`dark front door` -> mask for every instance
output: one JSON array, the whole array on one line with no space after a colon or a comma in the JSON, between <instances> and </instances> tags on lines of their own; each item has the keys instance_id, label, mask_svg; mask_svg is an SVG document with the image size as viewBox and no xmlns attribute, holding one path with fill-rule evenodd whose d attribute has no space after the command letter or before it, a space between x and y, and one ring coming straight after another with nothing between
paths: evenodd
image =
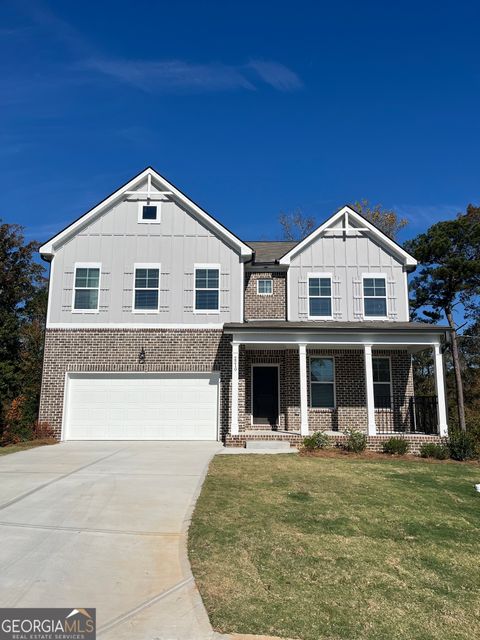
<instances>
[{"instance_id":1,"label":"dark front door","mask_svg":"<svg viewBox=\"0 0 480 640\"><path fill-rule=\"evenodd\" d=\"M278 381L278 367L274 366L253 366L252 375L252 404L253 424L258 425L264 425L277 426L278 422L278 400L279 396Z\"/></svg>"}]
</instances>

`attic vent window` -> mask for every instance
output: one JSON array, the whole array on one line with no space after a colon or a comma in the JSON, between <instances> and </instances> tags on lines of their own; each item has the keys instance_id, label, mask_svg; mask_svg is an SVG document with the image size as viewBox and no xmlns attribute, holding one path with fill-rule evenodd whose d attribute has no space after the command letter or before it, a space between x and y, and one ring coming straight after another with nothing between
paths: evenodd
<instances>
[{"instance_id":1,"label":"attic vent window","mask_svg":"<svg viewBox=\"0 0 480 640\"><path fill-rule=\"evenodd\" d=\"M138 222L143 223L160 223L160 204L158 203L153 204L141 202L139 204L138 218Z\"/></svg>"}]
</instances>

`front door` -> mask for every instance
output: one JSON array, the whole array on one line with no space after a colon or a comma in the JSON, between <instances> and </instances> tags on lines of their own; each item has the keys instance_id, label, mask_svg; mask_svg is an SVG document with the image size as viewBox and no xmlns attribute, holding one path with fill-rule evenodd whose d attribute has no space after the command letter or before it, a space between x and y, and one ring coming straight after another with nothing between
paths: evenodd
<instances>
[{"instance_id":1,"label":"front door","mask_svg":"<svg viewBox=\"0 0 480 640\"><path fill-rule=\"evenodd\" d=\"M277 366L252 366L252 413L254 425L269 425L272 427L278 426L279 402L278 403L279 396L279 371Z\"/></svg>"}]
</instances>

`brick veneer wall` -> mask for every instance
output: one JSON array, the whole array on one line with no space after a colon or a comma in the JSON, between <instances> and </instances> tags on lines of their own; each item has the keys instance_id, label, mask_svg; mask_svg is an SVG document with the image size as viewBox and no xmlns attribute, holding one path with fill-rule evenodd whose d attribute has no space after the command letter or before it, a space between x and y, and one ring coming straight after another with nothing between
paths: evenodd
<instances>
[{"instance_id":1,"label":"brick veneer wall","mask_svg":"<svg viewBox=\"0 0 480 640\"><path fill-rule=\"evenodd\" d=\"M265 319L286 319L286 272L245 272L245 287L244 312L246 320ZM273 291L272 295L261 295L257 294L257 281L260 279L268 279L271 278L273 283Z\"/></svg>"},{"instance_id":2,"label":"brick veneer wall","mask_svg":"<svg viewBox=\"0 0 480 640\"><path fill-rule=\"evenodd\" d=\"M335 357L335 379L336 409L310 408L310 382L307 380L308 412L309 431L344 430L348 428L354 428L367 433L366 389L364 355L363 351L352 349L307 349L307 363L313 357ZM280 412L278 429L292 431L300 431L300 386L298 349L270 350L245 350L243 346L240 352L239 383L239 430L243 431L252 429L251 400L251 369L253 364L272 364L279 365L280 378ZM393 399L393 409L376 411L376 422L389 430L410 428L409 398L413 396L413 379L410 355L404 350L385 351L373 350L373 357L388 356L391 360Z\"/></svg>"},{"instance_id":3,"label":"brick veneer wall","mask_svg":"<svg viewBox=\"0 0 480 640\"><path fill-rule=\"evenodd\" d=\"M289 442L291 447L301 447L303 442L303 436L297 433L286 434L279 432L278 433L269 435L250 433L249 434L241 433L237 436L227 435L226 440L226 446L233 447L245 447L245 442L254 440L259 441L271 440L284 441ZM436 435L412 434L401 434L400 436L408 442L409 445L408 454L419 455L421 446L426 443L433 443L440 444L443 439ZM367 436L367 450L375 452L383 452L383 443L391 437L391 435L387 435ZM328 436L332 447L341 446L347 439L347 435L339 433L338 435L332 435Z\"/></svg>"},{"instance_id":4,"label":"brick veneer wall","mask_svg":"<svg viewBox=\"0 0 480 640\"><path fill-rule=\"evenodd\" d=\"M51 424L58 438L61 434L65 377L66 372L173 372L177 371L220 372L220 426L222 437L228 432L230 419L231 336L214 329L46 329L44 364L39 419ZM333 410L308 408L310 431L337 429L341 431L354 427L366 432L367 422L363 352L356 350L308 350L307 356L334 356L335 369L337 408ZM239 375L239 426L241 431L251 430L251 365L257 363L279 364L280 369L280 407L279 428L288 431L300 431L300 390L298 349L260 350L246 350L243 345L240 350ZM391 357L394 398L398 398L399 410L391 413L391 425L409 424L408 397L413 396L413 381L410 358L406 351L374 351L373 355L387 355ZM138 364L138 355L143 347L147 358L144 365ZM310 404L310 387L308 383L308 400Z\"/></svg>"},{"instance_id":5,"label":"brick veneer wall","mask_svg":"<svg viewBox=\"0 0 480 640\"><path fill-rule=\"evenodd\" d=\"M220 427L223 436L228 429L230 409L231 349L231 335L226 335L220 330L206 329L47 329L46 334L39 419L47 422L54 428L56 436L60 439L62 422L65 376L66 372L99 372L103 371L120 372L220 372L220 396L221 410ZM138 364L138 357L142 347L145 351L146 360L144 365Z\"/></svg>"}]
</instances>

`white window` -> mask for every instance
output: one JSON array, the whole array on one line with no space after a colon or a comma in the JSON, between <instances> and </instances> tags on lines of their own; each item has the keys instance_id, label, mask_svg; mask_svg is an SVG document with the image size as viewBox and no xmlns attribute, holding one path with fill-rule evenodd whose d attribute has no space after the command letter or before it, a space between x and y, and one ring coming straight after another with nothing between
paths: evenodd
<instances>
[{"instance_id":1,"label":"white window","mask_svg":"<svg viewBox=\"0 0 480 640\"><path fill-rule=\"evenodd\" d=\"M159 202L141 201L138 205L138 223L159 223L160 221L161 206Z\"/></svg>"},{"instance_id":2,"label":"white window","mask_svg":"<svg viewBox=\"0 0 480 640\"><path fill-rule=\"evenodd\" d=\"M374 397L374 404L375 408L391 408L392 400L391 373L390 358L386 357L374 357L372 360L373 375Z\"/></svg>"},{"instance_id":3,"label":"white window","mask_svg":"<svg viewBox=\"0 0 480 640\"><path fill-rule=\"evenodd\" d=\"M309 318L332 318L332 281L331 274L308 274L308 288Z\"/></svg>"},{"instance_id":4,"label":"white window","mask_svg":"<svg viewBox=\"0 0 480 640\"><path fill-rule=\"evenodd\" d=\"M387 312L386 278L384 275L370 274L364 274L363 279L364 316L370 318L387 318Z\"/></svg>"},{"instance_id":5,"label":"white window","mask_svg":"<svg viewBox=\"0 0 480 640\"><path fill-rule=\"evenodd\" d=\"M74 312L78 312L97 313L99 309L100 273L101 268L101 264L97 263L76 263L74 273L74 280L72 310Z\"/></svg>"},{"instance_id":6,"label":"white window","mask_svg":"<svg viewBox=\"0 0 480 640\"><path fill-rule=\"evenodd\" d=\"M310 360L310 406L316 408L335 408L335 388L334 359L330 357L312 357Z\"/></svg>"},{"instance_id":7,"label":"white window","mask_svg":"<svg viewBox=\"0 0 480 640\"><path fill-rule=\"evenodd\" d=\"M158 312L159 308L160 288L160 264L134 264L134 283L133 310L138 313L153 312Z\"/></svg>"},{"instance_id":8,"label":"white window","mask_svg":"<svg viewBox=\"0 0 480 640\"><path fill-rule=\"evenodd\" d=\"M257 282L257 294L260 295L272 295L273 293L273 280L271 279L258 279Z\"/></svg>"},{"instance_id":9,"label":"white window","mask_svg":"<svg viewBox=\"0 0 480 640\"><path fill-rule=\"evenodd\" d=\"M205 264L203 265L195 265L194 274L195 283L194 294L194 308L196 313L218 313L220 309L220 265L213 265Z\"/></svg>"}]
</instances>

